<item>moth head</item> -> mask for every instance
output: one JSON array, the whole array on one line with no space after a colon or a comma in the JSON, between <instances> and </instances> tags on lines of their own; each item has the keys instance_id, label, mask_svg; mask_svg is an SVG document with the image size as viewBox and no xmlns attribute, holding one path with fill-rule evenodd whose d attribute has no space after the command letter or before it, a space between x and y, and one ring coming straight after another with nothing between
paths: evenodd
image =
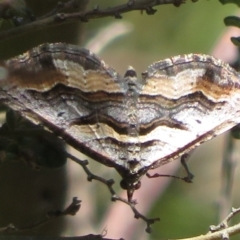
<instances>
[{"instance_id":1,"label":"moth head","mask_svg":"<svg viewBox=\"0 0 240 240\"><path fill-rule=\"evenodd\" d=\"M132 66L129 66L124 76L124 78L137 78L137 74L135 70Z\"/></svg>"},{"instance_id":2,"label":"moth head","mask_svg":"<svg viewBox=\"0 0 240 240\"><path fill-rule=\"evenodd\" d=\"M128 181L123 179L122 181L121 179L120 185L122 189L127 190L128 200L131 201L132 199L133 194L135 190L139 189L141 186L141 182L138 180L134 182Z\"/></svg>"},{"instance_id":3,"label":"moth head","mask_svg":"<svg viewBox=\"0 0 240 240\"><path fill-rule=\"evenodd\" d=\"M131 90L135 92L139 92L141 90L142 84L141 79L140 81L137 77L137 74L134 68L130 66L129 66L124 76L125 83L128 89L131 91Z\"/></svg>"}]
</instances>

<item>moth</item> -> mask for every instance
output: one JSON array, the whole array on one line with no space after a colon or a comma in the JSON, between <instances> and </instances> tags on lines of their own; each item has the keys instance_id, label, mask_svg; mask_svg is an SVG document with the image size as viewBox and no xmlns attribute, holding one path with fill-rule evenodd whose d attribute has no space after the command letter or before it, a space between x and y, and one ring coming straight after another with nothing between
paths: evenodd
<instances>
[{"instance_id":1,"label":"moth","mask_svg":"<svg viewBox=\"0 0 240 240\"><path fill-rule=\"evenodd\" d=\"M218 135L240 123L240 85L239 74L227 64L210 56L199 54L192 54L177 56L153 63L138 79L136 72L132 67L128 68L124 76L122 76L91 52L79 47L62 43L54 43L41 45L21 55L6 61L1 66L7 70L7 76L0 81L0 101L33 122L42 124L62 138L69 144L86 155L107 166L115 168L122 178L121 186L127 190L130 199L135 189L139 187L140 179L147 171L161 166L182 156L202 143Z\"/></svg>"}]
</instances>

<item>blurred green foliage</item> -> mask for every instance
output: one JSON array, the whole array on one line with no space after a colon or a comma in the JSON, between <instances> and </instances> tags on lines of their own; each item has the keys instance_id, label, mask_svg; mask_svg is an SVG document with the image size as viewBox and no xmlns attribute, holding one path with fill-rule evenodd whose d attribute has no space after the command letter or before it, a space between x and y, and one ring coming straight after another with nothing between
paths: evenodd
<instances>
[{"instance_id":1,"label":"blurred green foliage","mask_svg":"<svg viewBox=\"0 0 240 240\"><path fill-rule=\"evenodd\" d=\"M225 18L224 17L224 22L226 26L234 26L240 28L240 18L236 16L229 16ZM239 8L240 6L240 1L238 0L218 0L222 3L225 4L229 3L233 3L236 4ZM231 37L231 39L232 43L238 47L240 47L240 37Z\"/></svg>"},{"instance_id":2,"label":"blurred green foliage","mask_svg":"<svg viewBox=\"0 0 240 240\"><path fill-rule=\"evenodd\" d=\"M179 54L192 53L209 53L213 47L217 39L225 28L223 21L224 17L232 13L237 8L233 5L229 4L223 6L219 1L208 1L202 0L195 3L188 1L179 7L175 7L172 5L164 5L156 7L157 11L154 15L148 15L144 12L137 11L129 13L123 14L123 19L103 18L96 21L92 20L85 24L84 43L86 44L90 39L94 38L95 33L103 30L111 23L123 22L130 23L133 29L130 33L119 37L108 44L101 55L104 60L123 74L129 65L133 66L140 72L144 71L149 64L155 61ZM100 9L110 5L108 1L101 1ZM94 7L100 1L91 1L88 8ZM118 1L124 3L125 1Z\"/></svg>"},{"instance_id":3,"label":"blurred green foliage","mask_svg":"<svg viewBox=\"0 0 240 240\"><path fill-rule=\"evenodd\" d=\"M218 0L223 4L233 3L239 6L240 8L240 1L238 0Z\"/></svg>"},{"instance_id":4,"label":"blurred green foliage","mask_svg":"<svg viewBox=\"0 0 240 240\"><path fill-rule=\"evenodd\" d=\"M240 28L240 18L235 16L229 16L225 18L224 21L224 22L226 26L232 26ZM231 37L231 40L233 44L239 47L240 45L240 37Z\"/></svg>"}]
</instances>

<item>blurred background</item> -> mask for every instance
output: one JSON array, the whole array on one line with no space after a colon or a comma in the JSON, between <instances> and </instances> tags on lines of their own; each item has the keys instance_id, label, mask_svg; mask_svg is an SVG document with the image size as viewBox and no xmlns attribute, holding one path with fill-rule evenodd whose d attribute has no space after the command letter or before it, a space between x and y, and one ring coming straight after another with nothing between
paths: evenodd
<instances>
[{"instance_id":1,"label":"blurred background","mask_svg":"<svg viewBox=\"0 0 240 240\"><path fill-rule=\"evenodd\" d=\"M64 218L36 229L31 235L51 235L74 236L92 233L99 234L106 231L108 238L143 239L169 239L189 237L206 233L210 225L218 224L218 207L221 202L222 172L222 160L228 132L202 145L193 152L189 160L189 167L195 176L193 184L189 184L168 178L150 179L144 178L141 189L136 192L135 197L139 203L137 207L140 212L150 217L160 217L161 221L154 224L151 236L145 232L146 224L141 220L135 219L131 210L124 204L111 202L110 194L104 185L95 181L87 183L86 176L81 167L70 161L62 168L53 170L43 169L37 172L20 162L4 162L0 168L0 227L10 224L25 225L41 219L48 210L63 209L71 200L75 196L82 200L82 207L76 216ZM229 40L230 36L240 36L238 29L224 27L223 18L230 15L237 15L237 6L230 4L224 6L218 1L208 1L202 0L195 3L188 1L179 7L168 5L156 7L158 11L153 15L149 16L145 12L135 11L124 14L121 20L110 17L91 20L85 23L66 24L24 35L1 42L0 47L0 58L5 59L23 52L44 42L64 42L76 44L88 48L123 75L129 65L133 66L140 75L153 62L175 55L187 53L200 53L209 54L229 62L234 62L237 56L237 50ZM90 160L90 168L94 173L107 179L114 178L116 183L115 188L121 196L127 196L119 187L120 178L114 170ZM240 146L238 142L234 140L234 159L236 159L235 177L233 187L232 206L240 207L240 196L238 186L240 175L238 165ZM54 8L57 1L27 0L26 5L39 17ZM100 8L104 8L118 5L127 1L82 1L79 9L91 9L97 4ZM184 169L180 166L178 160L160 168L154 172L185 176ZM75 150L68 148L72 153L82 159L86 159Z\"/></svg>"}]
</instances>

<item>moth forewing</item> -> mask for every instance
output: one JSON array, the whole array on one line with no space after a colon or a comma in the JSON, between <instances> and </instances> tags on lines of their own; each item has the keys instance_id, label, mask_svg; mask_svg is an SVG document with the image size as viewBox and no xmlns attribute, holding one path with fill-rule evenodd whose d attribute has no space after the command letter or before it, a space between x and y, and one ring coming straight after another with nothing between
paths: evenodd
<instances>
[{"instance_id":1,"label":"moth forewing","mask_svg":"<svg viewBox=\"0 0 240 240\"><path fill-rule=\"evenodd\" d=\"M193 149L200 144L240 123L240 85L239 74L228 65L219 60L207 55L193 54L172 57L152 64L142 75L142 79L138 78L134 69L130 67L123 77L88 50L61 43L54 44L44 44L24 54L7 61L2 65L7 71L7 76L0 81L0 101L32 121L39 122L61 137L70 145L97 161L114 168L120 173L123 179L123 185L128 191L130 195L139 185L139 180L148 170L165 164L179 157Z\"/></svg>"}]
</instances>

